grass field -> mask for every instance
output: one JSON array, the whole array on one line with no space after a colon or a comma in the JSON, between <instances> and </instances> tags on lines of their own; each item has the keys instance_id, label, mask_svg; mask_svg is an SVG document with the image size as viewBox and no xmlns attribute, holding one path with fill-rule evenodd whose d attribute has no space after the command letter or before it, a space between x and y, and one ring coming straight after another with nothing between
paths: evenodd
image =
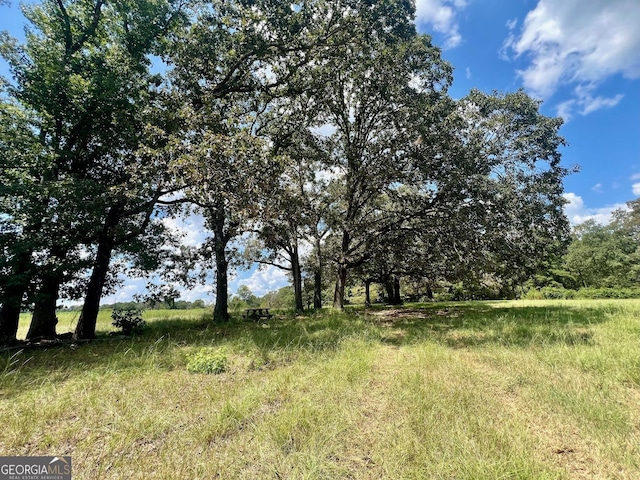
<instances>
[{"instance_id":1,"label":"grass field","mask_svg":"<svg viewBox=\"0 0 640 480\"><path fill-rule=\"evenodd\" d=\"M266 325L238 321L216 326L205 322L204 311L146 312L146 333L129 338L112 336L109 315L105 312L99 321L100 338L88 345L8 353L0 355L0 451L4 455L71 455L75 479L208 479L212 478L405 479L631 479L640 478L640 301L582 301L488 302L407 305L401 308L352 309L340 314L329 311L296 317L282 313ZM189 355L202 347L222 348L228 359L228 371L216 375L192 374L186 368ZM72 329L74 319L60 316L59 332Z\"/></svg>"}]
</instances>

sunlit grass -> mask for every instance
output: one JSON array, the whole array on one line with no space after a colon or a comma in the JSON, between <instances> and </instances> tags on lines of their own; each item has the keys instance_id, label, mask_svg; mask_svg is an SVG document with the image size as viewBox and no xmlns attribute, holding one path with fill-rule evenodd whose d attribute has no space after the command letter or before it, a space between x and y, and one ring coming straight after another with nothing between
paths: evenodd
<instances>
[{"instance_id":1,"label":"sunlit grass","mask_svg":"<svg viewBox=\"0 0 640 480\"><path fill-rule=\"evenodd\" d=\"M402 308L354 308L342 314L330 311L301 315L281 314L267 324L237 321L221 325L210 324L210 310L144 312L148 325L143 334L127 338L111 335L110 312L101 313L97 340L86 346L4 353L0 360L0 422L0 451L7 455L72 455L75 478L467 478L640 478L640 301L537 301L533 302L482 302L408 305ZM186 370L187 355L207 346L225 349L230 364L220 375L190 374ZM59 327L74 320L61 317Z\"/></svg>"},{"instance_id":2,"label":"sunlit grass","mask_svg":"<svg viewBox=\"0 0 640 480\"><path fill-rule=\"evenodd\" d=\"M165 310L151 310L143 311L142 316L145 321L166 320L187 320L200 319L212 314L210 309L173 310L167 309ZM57 334L63 334L69 332L73 332L80 316L80 311L57 311L58 323L56 327ZM113 320L111 316L112 310L108 309L104 309L99 311L96 327L97 334L103 333L116 332L119 330L112 325ZM17 335L18 339L24 339L28 331L31 318L31 313L22 313L20 317L18 333Z\"/></svg>"}]
</instances>

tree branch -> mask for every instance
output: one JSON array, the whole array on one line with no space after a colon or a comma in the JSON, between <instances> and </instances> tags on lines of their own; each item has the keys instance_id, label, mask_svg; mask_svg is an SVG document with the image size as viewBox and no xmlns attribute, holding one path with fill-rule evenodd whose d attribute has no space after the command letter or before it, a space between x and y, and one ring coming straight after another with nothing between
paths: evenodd
<instances>
[{"instance_id":1,"label":"tree branch","mask_svg":"<svg viewBox=\"0 0 640 480\"><path fill-rule=\"evenodd\" d=\"M91 24L88 27L76 43L72 45L69 53L71 54L75 53L82 48L82 47L87 40L94 35L101 17L101 9L104 3L104 0L98 0L95 5ZM62 0L58 0L59 3Z\"/></svg>"}]
</instances>

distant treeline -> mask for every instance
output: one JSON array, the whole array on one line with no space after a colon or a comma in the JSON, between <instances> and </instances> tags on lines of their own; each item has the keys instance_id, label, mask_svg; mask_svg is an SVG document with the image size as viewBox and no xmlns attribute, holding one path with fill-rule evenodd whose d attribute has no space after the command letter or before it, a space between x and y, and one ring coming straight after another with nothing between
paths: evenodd
<instances>
[{"instance_id":1,"label":"distant treeline","mask_svg":"<svg viewBox=\"0 0 640 480\"><path fill-rule=\"evenodd\" d=\"M110 304L105 304L101 306L101 310L133 310L162 309L183 310L207 308L204 300L199 299L192 302L183 300L177 300L173 302L137 302L133 301L127 302L118 302ZM63 309L67 311L82 311L82 305L65 306Z\"/></svg>"}]
</instances>

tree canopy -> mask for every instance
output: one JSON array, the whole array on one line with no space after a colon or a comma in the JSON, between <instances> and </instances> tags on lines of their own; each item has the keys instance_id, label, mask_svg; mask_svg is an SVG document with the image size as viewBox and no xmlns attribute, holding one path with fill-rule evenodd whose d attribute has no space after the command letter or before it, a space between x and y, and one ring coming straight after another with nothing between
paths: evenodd
<instances>
[{"instance_id":1,"label":"tree canopy","mask_svg":"<svg viewBox=\"0 0 640 480\"><path fill-rule=\"evenodd\" d=\"M276 264L291 272L296 308L302 310L305 285L313 284L314 305L319 308L328 272L335 280L333 306L343 308L347 284L355 279L388 285L389 296L399 300L400 280L478 284L489 277L512 289L534 276L545 262L563 253L569 238L568 222L563 213L562 179L570 172L560 164L561 120L540 114L540 103L522 91L507 93L473 91L457 101L447 94L454 72L430 37L416 32L413 1L317 0L293 4L279 1L159 0L44 0L25 9L30 24L23 44L2 33L0 53L9 63L12 77L2 84L0 109L0 159L2 163L0 202L0 335L4 341L14 341L20 310L34 309L29 338L55 336L55 312L59 299L85 300L75 336L92 339L101 297L119 273L151 273L161 267L175 280L192 267L215 272L215 320L228 320L228 276L238 257L233 254L253 242L246 259ZM638 273L619 273L629 266L616 257L585 265L579 249L600 233L594 224L579 229L566 264L587 284L594 281L588 272L608 267L609 277L633 282ZM210 236L195 255L166 233L166 220L188 211L202 214ZM631 255L637 236L637 217L619 213L615 226L625 232L609 250ZM183 257L185 269L175 267Z\"/></svg>"}]
</instances>

